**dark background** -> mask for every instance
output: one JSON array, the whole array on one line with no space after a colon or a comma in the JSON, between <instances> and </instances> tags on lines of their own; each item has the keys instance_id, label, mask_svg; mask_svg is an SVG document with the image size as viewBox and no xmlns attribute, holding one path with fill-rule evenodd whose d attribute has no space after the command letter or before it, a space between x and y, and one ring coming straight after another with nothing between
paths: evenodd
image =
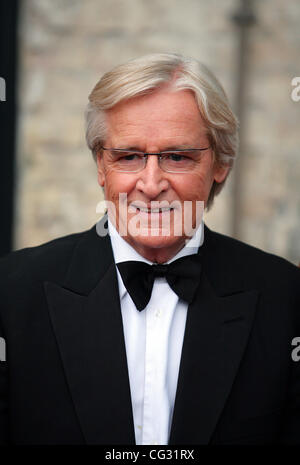
<instances>
[{"instance_id":1,"label":"dark background","mask_svg":"<svg viewBox=\"0 0 300 465\"><path fill-rule=\"evenodd\" d=\"M15 180L16 138L15 134L16 130L16 122L17 66L17 50L18 40L17 35L18 13L18 0L2 0L0 3L0 76L5 79L6 85L6 101L0 101L1 153L0 188L0 204L1 218L0 241L0 256L11 250L12 246L14 192Z\"/></svg>"}]
</instances>

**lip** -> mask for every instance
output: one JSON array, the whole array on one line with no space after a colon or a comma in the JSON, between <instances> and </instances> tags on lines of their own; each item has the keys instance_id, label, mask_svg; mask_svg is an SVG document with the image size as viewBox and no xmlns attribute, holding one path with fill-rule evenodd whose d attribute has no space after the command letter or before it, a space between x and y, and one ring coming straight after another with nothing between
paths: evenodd
<instances>
[{"instance_id":1,"label":"lip","mask_svg":"<svg viewBox=\"0 0 300 465\"><path fill-rule=\"evenodd\" d=\"M174 208L172 207L151 208L140 207L136 205L131 205L130 207L134 208L135 210L136 211L140 213L151 214L162 214L170 212L174 210Z\"/></svg>"},{"instance_id":2,"label":"lip","mask_svg":"<svg viewBox=\"0 0 300 465\"><path fill-rule=\"evenodd\" d=\"M147 213L153 213L171 211L176 209L176 205L172 205L172 201L164 200L146 202L138 200L134 201L132 201L128 206L129 210L131 207L134 212L137 211Z\"/></svg>"}]
</instances>

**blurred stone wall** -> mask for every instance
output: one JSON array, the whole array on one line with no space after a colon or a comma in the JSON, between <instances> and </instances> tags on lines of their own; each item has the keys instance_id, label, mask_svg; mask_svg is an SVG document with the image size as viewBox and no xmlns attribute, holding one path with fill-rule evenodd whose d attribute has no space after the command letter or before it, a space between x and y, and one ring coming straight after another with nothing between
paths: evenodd
<instances>
[{"instance_id":1,"label":"blurred stone wall","mask_svg":"<svg viewBox=\"0 0 300 465\"><path fill-rule=\"evenodd\" d=\"M88 95L101 74L117 64L146 53L172 51L190 55L207 64L218 77L233 103L236 91L237 30L230 18L240 3L236 0L23 0L20 27L21 61L20 65L18 163L15 240L15 248L36 245L59 236L89 228L99 217L95 207L103 196L97 183L95 164L85 144L83 115ZM241 192L242 210L240 215L241 239L265 250L281 255L294 262L300 261L300 193L299 189L300 171L299 142L300 102L294 102L291 98L293 76L300 76L300 4L298 0L255 0L253 4L257 21L250 31L249 67L246 101L245 141L243 188ZM232 189L230 179L206 219L207 224L218 231L230 234L232 215Z\"/></svg>"}]
</instances>

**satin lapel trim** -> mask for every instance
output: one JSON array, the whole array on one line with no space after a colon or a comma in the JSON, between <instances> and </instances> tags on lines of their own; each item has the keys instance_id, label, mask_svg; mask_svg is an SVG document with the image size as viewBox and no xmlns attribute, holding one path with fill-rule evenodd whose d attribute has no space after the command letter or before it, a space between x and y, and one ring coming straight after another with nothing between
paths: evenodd
<instances>
[{"instance_id":1,"label":"satin lapel trim","mask_svg":"<svg viewBox=\"0 0 300 465\"><path fill-rule=\"evenodd\" d=\"M205 444L209 442L230 391L239 367L240 362L246 346L256 307L258 291L252 290L223 297L217 296L203 273L200 286L195 301L189 306L180 366L173 418L169 444Z\"/></svg>"},{"instance_id":2,"label":"satin lapel trim","mask_svg":"<svg viewBox=\"0 0 300 465\"><path fill-rule=\"evenodd\" d=\"M125 346L117 283L117 278L114 264L112 264L93 291L86 297L75 293L50 282L45 283L45 289L52 323L61 355L62 361L70 391L85 440L89 444L135 444L134 426Z\"/></svg>"}]
</instances>

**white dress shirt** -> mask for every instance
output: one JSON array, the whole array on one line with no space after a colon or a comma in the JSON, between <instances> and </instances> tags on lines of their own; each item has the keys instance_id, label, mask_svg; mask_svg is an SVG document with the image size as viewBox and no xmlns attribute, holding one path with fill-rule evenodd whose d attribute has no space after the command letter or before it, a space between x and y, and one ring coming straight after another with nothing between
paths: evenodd
<instances>
[{"instance_id":1,"label":"white dress shirt","mask_svg":"<svg viewBox=\"0 0 300 465\"><path fill-rule=\"evenodd\" d=\"M188 303L180 299L170 287L164 277L155 278L151 298L146 308L142 311L138 311L124 285L120 274L117 270L122 317L124 333L132 403L136 445L167 445L169 438L176 392L179 368L187 314ZM120 236L112 224L108 221L109 232L111 239L115 263L131 260L141 261L152 264L138 253ZM203 242L203 221L192 238L167 264L183 256L197 253L199 247Z\"/></svg>"}]
</instances>

